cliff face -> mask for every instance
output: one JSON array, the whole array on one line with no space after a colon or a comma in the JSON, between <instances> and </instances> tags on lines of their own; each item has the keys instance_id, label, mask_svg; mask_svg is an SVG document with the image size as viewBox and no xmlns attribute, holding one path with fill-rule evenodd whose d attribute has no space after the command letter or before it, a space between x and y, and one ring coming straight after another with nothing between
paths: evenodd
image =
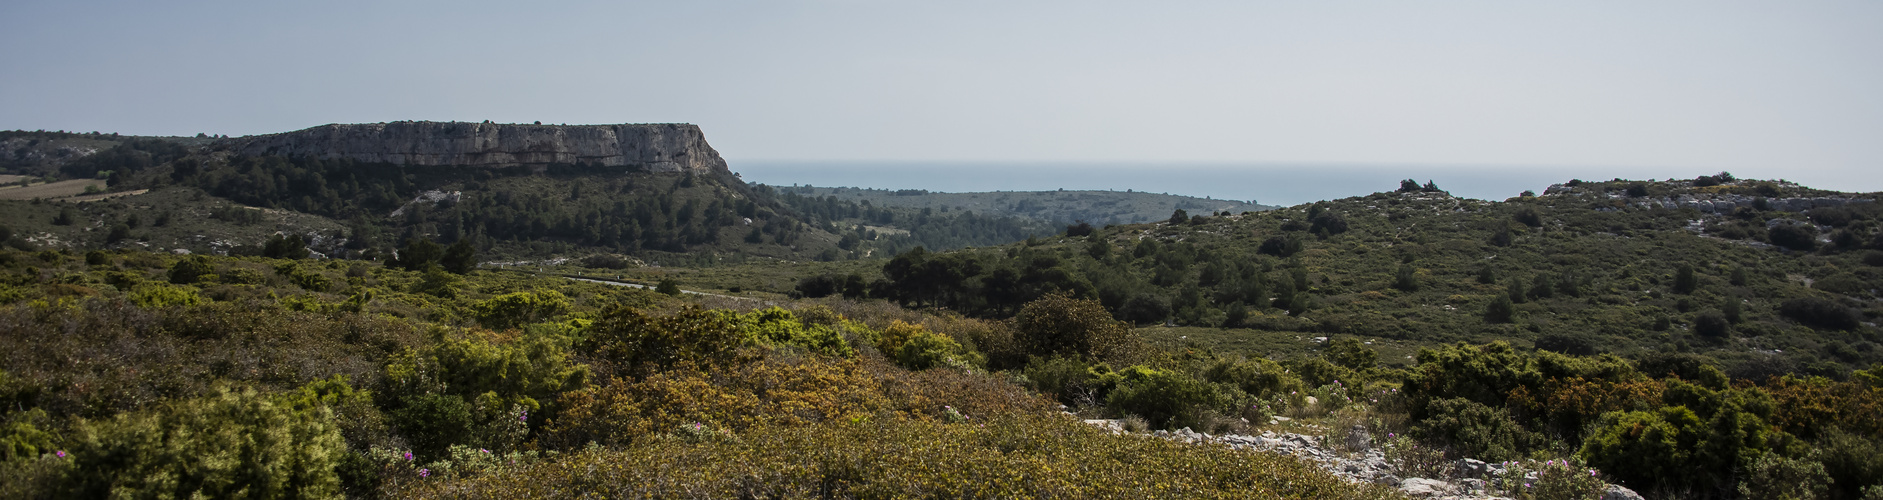
<instances>
[{"instance_id":1,"label":"cliff face","mask_svg":"<svg viewBox=\"0 0 1883 500\"><path fill-rule=\"evenodd\" d=\"M728 173L726 161L706 142L699 127L689 124L637 124L564 126L454 122L395 122L366 124L331 124L290 132L232 139L234 153L247 156L270 155L352 159L356 161L419 165L510 166L558 163L634 167L654 172Z\"/></svg>"}]
</instances>

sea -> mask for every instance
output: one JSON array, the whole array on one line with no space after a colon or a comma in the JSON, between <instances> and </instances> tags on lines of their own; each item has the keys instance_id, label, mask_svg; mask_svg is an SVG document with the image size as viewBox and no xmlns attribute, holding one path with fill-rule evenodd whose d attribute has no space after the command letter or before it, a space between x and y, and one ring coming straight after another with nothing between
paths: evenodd
<instances>
[{"instance_id":1,"label":"sea","mask_svg":"<svg viewBox=\"0 0 1883 500\"><path fill-rule=\"evenodd\" d=\"M800 185L889 189L919 189L948 192L1083 190L1139 191L1251 202L1265 205L1288 206L1397 190L1404 179L1433 184L1455 196L1486 200L1505 200L1528 190L1541 193L1550 185L1578 180L1691 178L1716 173L1692 169L1649 169L1628 167L1387 165L1245 163L1016 162L729 160L730 167L746 181L776 186Z\"/></svg>"}]
</instances>

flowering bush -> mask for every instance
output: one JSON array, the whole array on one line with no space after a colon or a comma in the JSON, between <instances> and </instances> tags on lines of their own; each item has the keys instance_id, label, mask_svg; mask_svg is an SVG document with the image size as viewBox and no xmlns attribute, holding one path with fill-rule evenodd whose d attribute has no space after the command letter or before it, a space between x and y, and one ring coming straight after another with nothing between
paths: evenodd
<instances>
[{"instance_id":1,"label":"flowering bush","mask_svg":"<svg viewBox=\"0 0 1883 500\"><path fill-rule=\"evenodd\" d=\"M1543 461L1527 460L1504 462L1505 472L1491 478L1491 486L1518 500L1593 500L1601 498L1605 492L1607 484L1598 471L1577 460L1564 459Z\"/></svg>"},{"instance_id":2,"label":"flowering bush","mask_svg":"<svg viewBox=\"0 0 1883 500\"><path fill-rule=\"evenodd\" d=\"M680 425L671 435L683 441L694 443L706 442L729 441L735 440L736 436L729 430L722 428L714 428L698 422Z\"/></svg>"},{"instance_id":3,"label":"flowering bush","mask_svg":"<svg viewBox=\"0 0 1883 500\"><path fill-rule=\"evenodd\" d=\"M1429 446L1423 446L1409 436L1389 432L1385 437L1382 447L1383 456L1394 473L1401 477L1414 477L1435 478L1450 477L1454 470L1454 461L1446 458L1443 450Z\"/></svg>"}]
</instances>

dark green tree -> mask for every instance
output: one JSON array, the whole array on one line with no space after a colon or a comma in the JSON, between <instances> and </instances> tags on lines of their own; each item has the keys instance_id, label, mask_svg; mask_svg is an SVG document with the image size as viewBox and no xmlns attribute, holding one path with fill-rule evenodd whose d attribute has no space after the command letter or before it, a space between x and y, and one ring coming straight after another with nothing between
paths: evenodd
<instances>
[{"instance_id":1,"label":"dark green tree","mask_svg":"<svg viewBox=\"0 0 1883 500\"><path fill-rule=\"evenodd\" d=\"M305 259L310 255L310 251L306 248L304 239L298 235L284 236L277 234L269 237L263 245L262 256L277 259Z\"/></svg>"},{"instance_id":2,"label":"dark green tree","mask_svg":"<svg viewBox=\"0 0 1883 500\"><path fill-rule=\"evenodd\" d=\"M130 237L130 227L122 223L112 225L107 235L105 243L108 245L117 243Z\"/></svg>"},{"instance_id":3,"label":"dark green tree","mask_svg":"<svg viewBox=\"0 0 1883 500\"><path fill-rule=\"evenodd\" d=\"M1323 358L1335 364L1353 370L1362 371L1377 367L1379 356L1377 352L1366 346L1358 339L1349 337L1331 340L1322 354Z\"/></svg>"},{"instance_id":4,"label":"dark green tree","mask_svg":"<svg viewBox=\"0 0 1883 500\"><path fill-rule=\"evenodd\" d=\"M1168 219L1168 223L1172 225L1179 225L1189 221L1189 216L1185 210L1179 208L1174 211L1172 216Z\"/></svg>"},{"instance_id":5,"label":"dark green tree","mask_svg":"<svg viewBox=\"0 0 1883 500\"><path fill-rule=\"evenodd\" d=\"M1511 298L1512 294L1499 294L1494 297L1492 301L1487 307L1485 315L1485 321L1493 323L1509 323L1513 321L1515 314L1515 308Z\"/></svg>"},{"instance_id":6,"label":"dark green tree","mask_svg":"<svg viewBox=\"0 0 1883 500\"><path fill-rule=\"evenodd\" d=\"M1518 208L1513 215L1513 219L1520 223L1530 227L1541 227L1543 223L1541 215L1536 208L1527 205Z\"/></svg>"},{"instance_id":7,"label":"dark green tree","mask_svg":"<svg viewBox=\"0 0 1883 500\"><path fill-rule=\"evenodd\" d=\"M655 292L673 296L678 296L682 293L676 280L669 278L665 278L660 281L655 288Z\"/></svg>"},{"instance_id":8,"label":"dark green tree","mask_svg":"<svg viewBox=\"0 0 1883 500\"><path fill-rule=\"evenodd\" d=\"M206 257L198 255L184 258L172 266L168 274L169 282L176 284L191 284L195 283L204 276L214 274L214 268Z\"/></svg>"},{"instance_id":9,"label":"dark green tree","mask_svg":"<svg viewBox=\"0 0 1883 500\"><path fill-rule=\"evenodd\" d=\"M1120 363L1135 360L1142 348L1142 341L1130 325L1117 320L1096 300L1074 298L1068 295L1055 293L1026 304L1014 320L1016 342L1027 354L1045 357L1057 355L1082 357L1086 359Z\"/></svg>"},{"instance_id":10,"label":"dark green tree","mask_svg":"<svg viewBox=\"0 0 1883 500\"><path fill-rule=\"evenodd\" d=\"M1685 294L1690 294L1697 288L1698 283L1694 268L1689 264L1681 264L1676 272L1673 283L1673 289L1676 293Z\"/></svg>"},{"instance_id":11,"label":"dark green tree","mask_svg":"<svg viewBox=\"0 0 1883 500\"><path fill-rule=\"evenodd\" d=\"M391 266L412 271L422 271L431 265L436 264L442 258L443 250L439 245L425 238L411 238L406 240L404 247L399 249Z\"/></svg>"},{"instance_id":12,"label":"dark green tree","mask_svg":"<svg viewBox=\"0 0 1883 500\"><path fill-rule=\"evenodd\" d=\"M1728 336L1730 324L1722 313L1709 311L1698 314L1693 321L1693 329L1695 333L1707 337L1721 338Z\"/></svg>"},{"instance_id":13,"label":"dark green tree","mask_svg":"<svg viewBox=\"0 0 1883 500\"><path fill-rule=\"evenodd\" d=\"M1509 247L1513 242L1513 237L1508 227L1500 225L1489 238L1488 243L1494 246L1501 247Z\"/></svg>"},{"instance_id":14,"label":"dark green tree","mask_svg":"<svg viewBox=\"0 0 1883 500\"><path fill-rule=\"evenodd\" d=\"M1397 271L1393 287L1403 291L1415 291L1420 287L1415 279L1415 270L1411 265L1407 264L1401 266Z\"/></svg>"},{"instance_id":15,"label":"dark green tree","mask_svg":"<svg viewBox=\"0 0 1883 500\"><path fill-rule=\"evenodd\" d=\"M476 250L469 240L462 238L445 249L439 263L446 271L461 275L468 274L477 267Z\"/></svg>"}]
</instances>

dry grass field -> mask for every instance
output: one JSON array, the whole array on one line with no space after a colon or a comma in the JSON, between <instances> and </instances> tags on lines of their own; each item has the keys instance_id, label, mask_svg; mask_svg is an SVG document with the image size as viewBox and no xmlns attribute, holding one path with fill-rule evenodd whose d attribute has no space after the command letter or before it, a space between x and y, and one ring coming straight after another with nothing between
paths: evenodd
<instances>
[{"instance_id":1,"label":"dry grass field","mask_svg":"<svg viewBox=\"0 0 1883 500\"><path fill-rule=\"evenodd\" d=\"M54 182L18 187L0 188L0 200L15 200L48 199L74 196L83 194L88 186L95 186L102 191L106 186L106 181L99 179L81 179Z\"/></svg>"}]
</instances>

